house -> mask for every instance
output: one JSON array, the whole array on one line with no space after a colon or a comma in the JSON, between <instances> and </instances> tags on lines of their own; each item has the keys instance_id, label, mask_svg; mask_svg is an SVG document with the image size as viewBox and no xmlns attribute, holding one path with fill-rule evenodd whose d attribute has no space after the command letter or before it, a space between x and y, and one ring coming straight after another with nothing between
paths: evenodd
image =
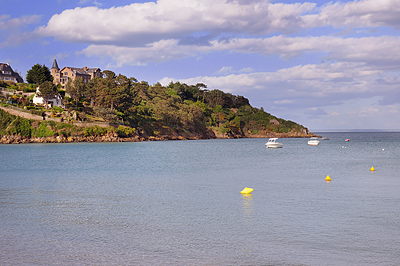
<instances>
[{"instance_id":1,"label":"house","mask_svg":"<svg viewBox=\"0 0 400 266\"><path fill-rule=\"evenodd\" d=\"M54 59L53 65L51 69L51 74L53 77L53 83L56 85L61 84L62 88L65 89L65 86L69 80L73 81L77 78L82 78L85 84L86 84L91 80L97 77L103 78L102 77L103 75L100 68L90 68L86 67L86 66L82 68L68 67L64 67L60 70L56 59Z\"/></svg>"},{"instance_id":2,"label":"house","mask_svg":"<svg viewBox=\"0 0 400 266\"><path fill-rule=\"evenodd\" d=\"M64 108L64 106L62 104L62 98L60 94L56 94L54 98L50 99L47 100L47 103L48 107L58 106L59 107ZM33 103L36 105L45 106L44 100L42 97L38 96L40 87L38 86L36 90L36 92L33 98Z\"/></svg>"},{"instance_id":3,"label":"house","mask_svg":"<svg viewBox=\"0 0 400 266\"><path fill-rule=\"evenodd\" d=\"M16 83L23 83L23 80L20 75L16 72L14 72L9 63L0 63L0 80L6 81L10 81Z\"/></svg>"}]
</instances>

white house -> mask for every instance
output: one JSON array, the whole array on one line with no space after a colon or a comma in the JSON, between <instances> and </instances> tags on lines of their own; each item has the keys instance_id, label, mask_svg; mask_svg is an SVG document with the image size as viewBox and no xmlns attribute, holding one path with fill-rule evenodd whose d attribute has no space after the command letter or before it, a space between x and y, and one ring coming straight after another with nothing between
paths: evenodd
<instances>
[{"instance_id":1,"label":"white house","mask_svg":"<svg viewBox=\"0 0 400 266\"><path fill-rule=\"evenodd\" d=\"M47 102L48 107L58 106L59 107L64 108L64 106L62 104L62 98L60 94L58 94L60 93L56 94L54 98L48 99ZM44 100L43 98L38 96L39 92L39 85L36 90L36 92L33 98L33 103L36 105L40 105L44 106L45 105Z\"/></svg>"}]
</instances>

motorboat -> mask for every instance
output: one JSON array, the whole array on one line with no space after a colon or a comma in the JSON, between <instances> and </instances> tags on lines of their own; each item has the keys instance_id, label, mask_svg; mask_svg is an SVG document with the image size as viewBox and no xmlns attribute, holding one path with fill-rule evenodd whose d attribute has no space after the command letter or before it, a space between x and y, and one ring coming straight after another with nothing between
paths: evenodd
<instances>
[{"instance_id":1,"label":"motorboat","mask_svg":"<svg viewBox=\"0 0 400 266\"><path fill-rule=\"evenodd\" d=\"M308 140L308 145L316 146L319 145L319 141L320 142L318 138L319 137L311 137L309 141Z\"/></svg>"},{"instance_id":2,"label":"motorboat","mask_svg":"<svg viewBox=\"0 0 400 266\"><path fill-rule=\"evenodd\" d=\"M278 138L269 138L268 142L266 144L265 142L266 148L282 148L283 146L283 144L278 142L277 143Z\"/></svg>"}]
</instances>

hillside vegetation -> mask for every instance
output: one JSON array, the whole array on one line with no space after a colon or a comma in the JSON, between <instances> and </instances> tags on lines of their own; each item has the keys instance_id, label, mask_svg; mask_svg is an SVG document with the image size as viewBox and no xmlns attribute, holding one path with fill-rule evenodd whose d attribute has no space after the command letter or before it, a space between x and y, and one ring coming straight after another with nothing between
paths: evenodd
<instances>
[{"instance_id":1,"label":"hillside vegetation","mask_svg":"<svg viewBox=\"0 0 400 266\"><path fill-rule=\"evenodd\" d=\"M104 71L105 78L96 78L85 84L79 79L68 83L65 91L60 91L64 96L64 109L55 107L50 110L40 109L32 107L30 99L22 95L8 95L5 100L37 114L47 113L48 117L60 117L65 123L59 123L51 121L38 121L16 118L5 112L1 112L0 131L1 136L12 135L30 138L35 137L83 137L109 135L111 134L120 138L134 138L143 140L152 139L199 139L278 136L283 137L307 137L311 135L305 127L294 122L276 117L260 109L251 106L248 99L242 96L238 96L218 90L208 90L205 84L189 85L177 82L172 82L167 86L163 86L159 83L151 85L144 81L139 82L134 78L128 78L122 74L116 75L111 71ZM102 128L98 126L81 127L71 124L76 120L87 122L108 122L112 126L108 128Z\"/></svg>"}]
</instances>

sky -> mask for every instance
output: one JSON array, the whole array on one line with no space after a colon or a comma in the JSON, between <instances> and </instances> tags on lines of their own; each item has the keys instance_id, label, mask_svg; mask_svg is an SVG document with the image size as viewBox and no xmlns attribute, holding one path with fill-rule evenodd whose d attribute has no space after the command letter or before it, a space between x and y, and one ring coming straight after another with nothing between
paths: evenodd
<instances>
[{"instance_id":1,"label":"sky","mask_svg":"<svg viewBox=\"0 0 400 266\"><path fill-rule=\"evenodd\" d=\"M309 1L287 0L162 0L155 1L109 0L0 0L0 63L8 63L25 78L27 71L37 63L51 67L55 58L60 67L97 67L153 84L159 82L163 85L178 81L191 85L201 82L209 88L247 97L253 107L261 108L275 116L304 125L311 131L330 130L367 130L371 129L400 130L400 0Z\"/></svg>"}]
</instances>

